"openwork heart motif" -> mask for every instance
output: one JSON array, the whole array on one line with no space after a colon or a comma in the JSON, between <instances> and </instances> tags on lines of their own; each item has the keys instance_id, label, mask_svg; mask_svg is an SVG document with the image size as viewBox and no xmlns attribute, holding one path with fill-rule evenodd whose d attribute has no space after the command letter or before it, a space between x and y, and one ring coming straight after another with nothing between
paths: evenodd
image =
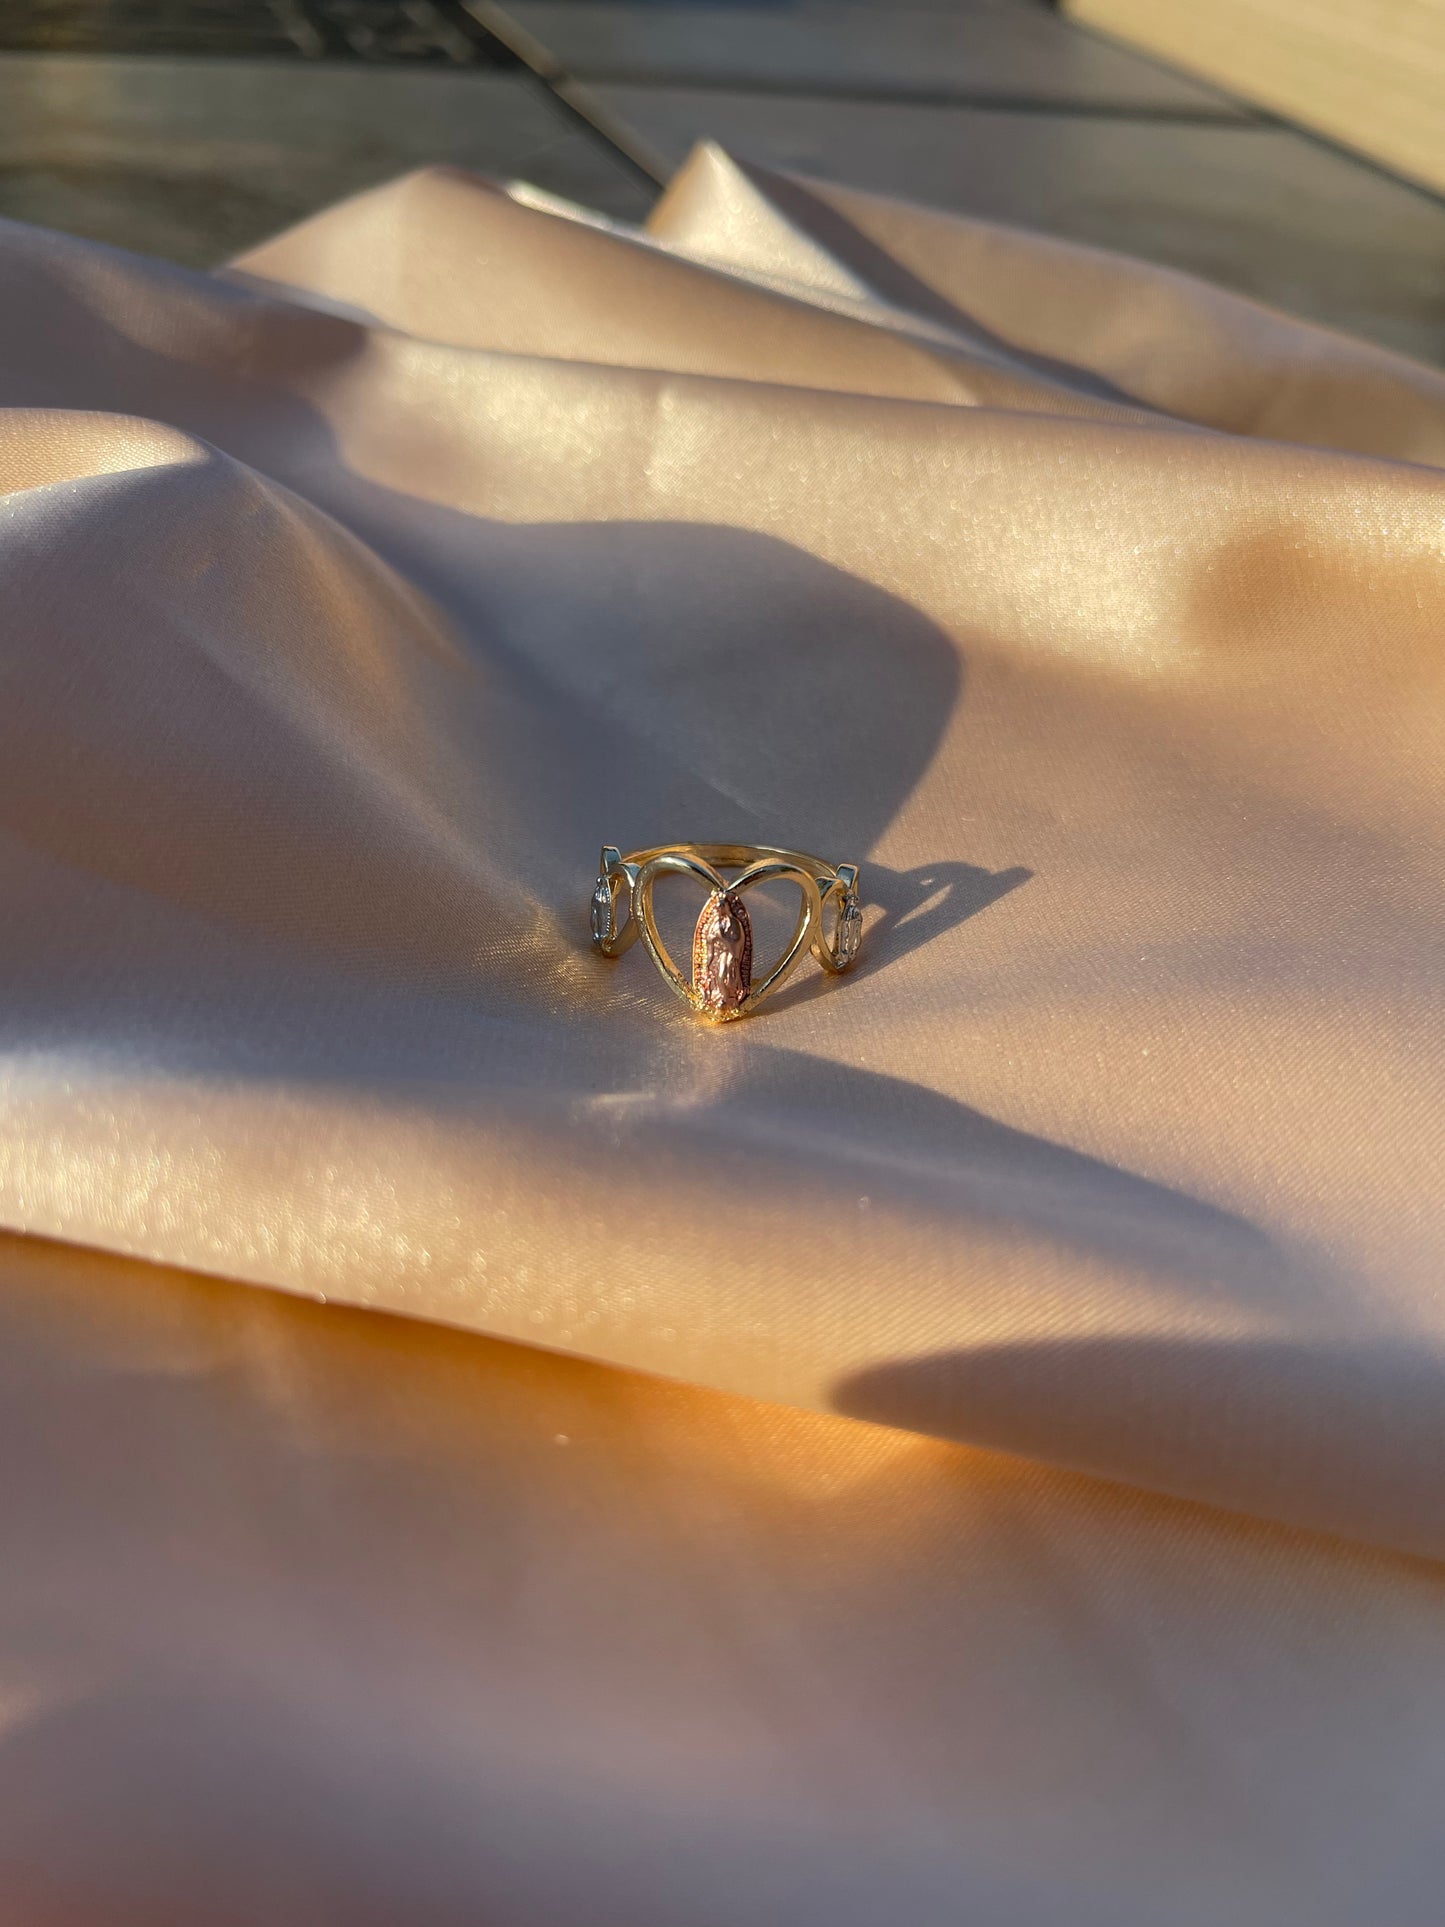
<instances>
[{"instance_id":1,"label":"openwork heart motif","mask_svg":"<svg viewBox=\"0 0 1445 1927\"><path fill-rule=\"evenodd\" d=\"M609 957L619 956L640 936L655 964L677 996L701 1017L723 1023L751 1012L785 983L807 950L831 973L846 971L857 956L863 926L856 865L832 866L800 853L755 846L721 845L674 845L622 855L614 846L604 846L592 907L593 946ZM782 879L798 886L801 904L793 932L776 965L755 982L752 921L744 899L749 890ZM665 874L686 874L704 885L707 895L694 930L691 978L684 975L659 932L653 902L655 881ZM837 922L831 939L825 929L824 904L836 905ZM626 917L618 922L625 898Z\"/></svg>"}]
</instances>

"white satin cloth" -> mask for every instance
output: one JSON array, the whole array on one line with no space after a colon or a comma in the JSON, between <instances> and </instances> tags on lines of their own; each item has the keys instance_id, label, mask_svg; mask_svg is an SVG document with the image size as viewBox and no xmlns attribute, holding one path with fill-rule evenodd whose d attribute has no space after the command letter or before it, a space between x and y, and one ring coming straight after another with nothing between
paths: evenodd
<instances>
[{"instance_id":1,"label":"white satin cloth","mask_svg":"<svg viewBox=\"0 0 1445 1927\"><path fill-rule=\"evenodd\" d=\"M437 170L361 196L207 277L40 230L0 226L0 1380L0 1892L6 1924L594 1927L1436 1927L1445 1769L1445 1024L1442 1020L1445 376L1154 267L754 169L701 149L638 234L521 189ZM607 965L586 944L598 846L757 840L863 864L865 961L842 983L805 972L753 1021L699 1029L635 952Z\"/></svg>"}]
</instances>

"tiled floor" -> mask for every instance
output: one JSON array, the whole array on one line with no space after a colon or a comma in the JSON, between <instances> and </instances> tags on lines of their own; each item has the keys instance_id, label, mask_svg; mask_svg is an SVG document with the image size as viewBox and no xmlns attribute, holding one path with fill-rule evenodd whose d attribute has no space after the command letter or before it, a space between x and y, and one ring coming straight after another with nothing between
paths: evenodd
<instances>
[{"instance_id":1,"label":"tiled floor","mask_svg":"<svg viewBox=\"0 0 1445 1927\"><path fill-rule=\"evenodd\" d=\"M1445 362L1445 203L1067 22L1040 0L366 0L0 0L0 215L47 223L196 264L212 263L337 197L433 158L525 179L628 220L644 213L654 187L697 139L712 137L756 159L1111 246L1168 262L1424 357Z\"/></svg>"},{"instance_id":2,"label":"tiled floor","mask_svg":"<svg viewBox=\"0 0 1445 1927\"><path fill-rule=\"evenodd\" d=\"M642 0L464 0L465 5L598 127L660 179L704 136L758 160L1129 251L1200 273L1243 292L1428 359L1445 362L1445 202L1289 128L1238 108L1170 71L1077 28L1037 0L806 0L792 6L672 5Z\"/></svg>"},{"instance_id":3,"label":"tiled floor","mask_svg":"<svg viewBox=\"0 0 1445 1927\"><path fill-rule=\"evenodd\" d=\"M507 50L475 22L458 0L0 0L0 50L37 52L146 53L427 61L461 65L512 65Z\"/></svg>"},{"instance_id":4,"label":"tiled floor","mask_svg":"<svg viewBox=\"0 0 1445 1927\"><path fill-rule=\"evenodd\" d=\"M0 215L57 227L196 266L211 266L334 200L438 158L496 175L522 178L626 220L642 218L653 195L644 178L529 75L316 61L18 54L0 59Z\"/></svg>"},{"instance_id":5,"label":"tiled floor","mask_svg":"<svg viewBox=\"0 0 1445 1927\"><path fill-rule=\"evenodd\" d=\"M923 11L911 4L886 9L817 0L785 10L719 5L614 4L614 0L467 0L476 18L542 70L628 83L697 85L848 98L999 99L1125 111L1162 110L1237 117L1241 110L1224 96L1074 26L1035 0L991 0L944 13Z\"/></svg>"},{"instance_id":6,"label":"tiled floor","mask_svg":"<svg viewBox=\"0 0 1445 1927\"><path fill-rule=\"evenodd\" d=\"M1445 360L1445 205L1284 129L1261 123L1200 122L969 107L829 100L799 96L585 84L571 95L665 175L704 131L737 151L801 173L842 178L856 184L1137 254L1194 272L1295 312L1366 335L1403 351Z\"/></svg>"}]
</instances>

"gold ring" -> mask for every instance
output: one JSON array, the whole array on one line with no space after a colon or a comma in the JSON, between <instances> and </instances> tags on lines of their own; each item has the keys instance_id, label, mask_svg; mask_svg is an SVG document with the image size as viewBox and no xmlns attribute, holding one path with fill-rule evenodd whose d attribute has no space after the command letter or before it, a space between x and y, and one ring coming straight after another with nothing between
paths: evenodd
<instances>
[{"instance_id":1,"label":"gold ring","mask_svg":"<svg viewBox=\"0 0 1445 1927\"><path fill-rule=\"evenodd\" d=\"M639 936L670 987L696 1014L717 1023L748 1015L783 985L808 950L826 971L841 975L859 955L863 923L857 865L830 865L806 854L768 847L727 844L676 844L623 854L613 846L603 846L590 907L593 948L608 958L620 957ZM801 901L795 929L778 963L759 981L754 981L752 924L743 896L752 887L782 878L799 886ZM655 879L668 872L693 876L709 890L694 932L691 979L684 976L658 933L652 900ZM825 905L837 911L831 935L825 927Z\"/></svg>"}]
</instances>

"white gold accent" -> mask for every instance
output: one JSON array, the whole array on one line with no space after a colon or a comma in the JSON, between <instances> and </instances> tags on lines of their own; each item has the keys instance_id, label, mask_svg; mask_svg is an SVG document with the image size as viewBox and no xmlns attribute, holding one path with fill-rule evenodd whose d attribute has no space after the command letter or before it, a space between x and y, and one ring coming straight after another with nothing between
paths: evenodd
<instances>
[{"instance_id":1,"label":"white gold accent","mask_svg":"<svg viewBox=\"0 0 1445 1927\"><path fill-rule=\"evenodd\" d=\"M611 885L607 877L601 876L598 880L591 898L590 919L593 945L601 950L613 937L613 895Z\"/></svg>"},{"instance_id":2,"label":"white gold accent","mask_svg":"<svg viewBox=\"0 0 1445 1927\"><path fill-rule=\"evenodd\" d=\"M852 964L859 954L863 931L863 911L857 895L850 892L844 897L840 909L835 948L839 963L845 967Z\"/></svg>"}]
</instances>

